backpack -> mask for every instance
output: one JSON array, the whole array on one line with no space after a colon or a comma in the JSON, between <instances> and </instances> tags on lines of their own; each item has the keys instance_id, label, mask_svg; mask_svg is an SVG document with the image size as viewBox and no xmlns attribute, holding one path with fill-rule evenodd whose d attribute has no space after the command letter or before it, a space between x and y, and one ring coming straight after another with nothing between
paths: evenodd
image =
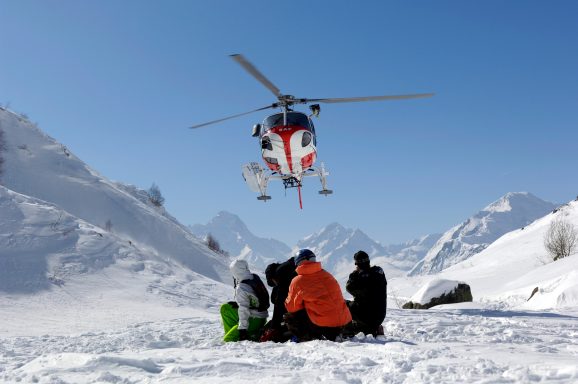
<instances>
[{"instance_id":1,"label":"backpack","mask_svg":"<svg viewBox=\"0 0 578 384\"><path fill-rule=\"evenodd\" d=\"M252 309L256 309L259 311L267 311L270 305L269 298L269 294L267 289L258 275L252 273L252 279L247 279L240 282L250 286L253 290L259 302L259 306L256 308L250 308Z\"/></svg>"}]
</instances>

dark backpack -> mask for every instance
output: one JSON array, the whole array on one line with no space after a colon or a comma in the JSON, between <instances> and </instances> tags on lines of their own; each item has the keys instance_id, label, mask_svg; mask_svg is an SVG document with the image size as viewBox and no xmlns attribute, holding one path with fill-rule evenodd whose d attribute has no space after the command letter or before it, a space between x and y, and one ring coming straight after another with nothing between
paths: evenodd
<instances>
[{"instance_id":1,"label":"dark backpack","mask_svg":"<svg viewBox=\"0 0 578 384\"><path fill-rule=\"evenodd\" d=\"M260 311L267 311L270 305L269 298L269 294L264 284L258 275L254 274L253 275L252 279L247 279L240 282L250 286L253 290L259 302L259 306L256 308L251 308Z\"/></svg>"}]
</instances>

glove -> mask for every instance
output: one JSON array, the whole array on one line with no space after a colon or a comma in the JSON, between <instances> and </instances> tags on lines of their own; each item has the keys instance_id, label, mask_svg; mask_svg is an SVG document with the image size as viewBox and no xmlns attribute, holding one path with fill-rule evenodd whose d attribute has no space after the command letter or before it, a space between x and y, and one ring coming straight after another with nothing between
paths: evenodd
<instances>
[{"instance_id":1,"label":"glove","mask_svg":"<svg viewBox=\"0 0 578 384\"><path fill-rule=\"evenodd\" d=\"M239 341L249 340L248 339L248 333L246 329L239 329Z\"/></svg>"},{"instance_id":2,"label":"glove","mask_svg":"<svg viewBox=\"0 0 578 384\"><path fill-rule=\"evenodd\" d=\"M238 303L234 301L231 301L227 303L229 304L229 305L236 309L239 307Z\"/></svg>"}]
</instances>

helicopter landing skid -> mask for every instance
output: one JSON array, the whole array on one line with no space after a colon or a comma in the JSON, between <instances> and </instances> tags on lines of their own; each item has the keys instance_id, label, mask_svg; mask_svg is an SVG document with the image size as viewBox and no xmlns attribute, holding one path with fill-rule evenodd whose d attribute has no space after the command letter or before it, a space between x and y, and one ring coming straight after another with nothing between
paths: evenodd
<instances>
[{"instance_id":1,"label":"helicopter landing skid","mask_svg":"<svg viewBox=\"0 0 578 384\"><path fill-rule=\"evenodd\" d=\"M319 194L327 196L331 194L333 194L333 190L327 189L327 181L326 176L330 175L329 174L325 169L324 163L321 163L321 165L319 168L315 167L312 167L308 169L309 170L302 175L305 176L319 176L322 187L322 190L318 192Z\"/></svg>"},{"instance_id":2,"label":"helicopter landing skid","mask_svg":"<svg viewBox=\"0 0 578 384\"><path fill-rule=\"evenodd\" d=\"M264 169L260 164L255 162L251 162L242 166L242 174L245 181L251 190L260 194L257 199L265 202L272 198L266 194L269 179L272 175Z\"/></svg>"},{"instance_id":3,"label":"helicopter landing skid","mask_svg":"<svg viewBox=\"0 0 578 384\"><path fill-rule=\"evenodd\" d=\"M300 191L302 180L292 176L288 177L279 175L263 168L259 163L252 162L242 166L242 174L244 179L251 190L258 193L257 199L264 202L271 200L271 196L267 195L267 190L269 179L277 179L283 182L285 189L290 188L296 188ZM322 188L319 194L327 196L328 195L333 194L333 190L327 189L327 181L326 177L330 174L325 169L323 162L320 167L312 167L301 174L301 177L306 177L319 176Z\"/></svg>"}]
</instances>

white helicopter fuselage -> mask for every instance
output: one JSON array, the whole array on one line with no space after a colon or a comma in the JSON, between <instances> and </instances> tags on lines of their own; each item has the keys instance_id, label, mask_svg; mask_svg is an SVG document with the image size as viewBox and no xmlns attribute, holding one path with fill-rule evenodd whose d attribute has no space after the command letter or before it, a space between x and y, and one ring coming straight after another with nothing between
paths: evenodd
<instances>
[{"instance_id":1,"label":"white helicopter fuselage","mask_svg":"<svg viewBox=\"0 0 578 384\"><path fill-rule=\"evenodd\" d=\"M317 154L315 135L313 126L309 118L305 114L298 112L290 112L273 115L265 119L263 126L265 129L261 136L260 140L263 160L271 171L276 172L282 176L296 177L300 181L302 173L312 167L316 160Z\"/></svg>"},{"instance_id":2,"label":"white helicopter fuselage","mask_svg":"<svg viewBox=\"0 0 578 384\"><path fill-rule=\"evenodd\" d=\"M300 179L300 175L306 170L313 166L317 156L317 152L309 131L301 127L289 126L281 126L273 129L266 133L262 138L262 143L265 139L266 146L262 146L262 156L269 169L282 175L289 175Z\"/></svg>"}]
</instances>

